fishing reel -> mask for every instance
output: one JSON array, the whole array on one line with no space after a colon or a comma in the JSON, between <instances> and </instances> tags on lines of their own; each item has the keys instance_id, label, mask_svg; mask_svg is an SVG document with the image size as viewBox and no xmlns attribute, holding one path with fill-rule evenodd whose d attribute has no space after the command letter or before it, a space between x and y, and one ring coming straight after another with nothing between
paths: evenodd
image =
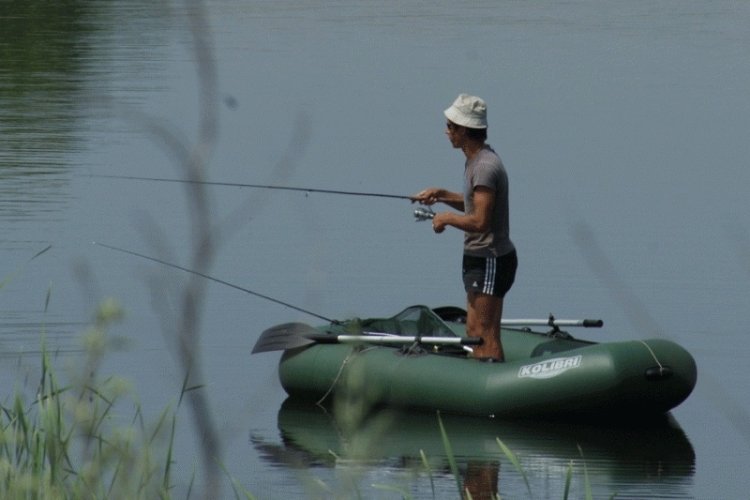
<instances>
[{"instance_id":1,"label":"fishing reel","mask_svg":"<svg viewBox=\"0 0 750 500\"><path fill-rule=\"evenodd\" d=\"M417 222L433 219L436 214L430 207L417 207L413 213L415 218Z\"/></svg>"}]
</instances>

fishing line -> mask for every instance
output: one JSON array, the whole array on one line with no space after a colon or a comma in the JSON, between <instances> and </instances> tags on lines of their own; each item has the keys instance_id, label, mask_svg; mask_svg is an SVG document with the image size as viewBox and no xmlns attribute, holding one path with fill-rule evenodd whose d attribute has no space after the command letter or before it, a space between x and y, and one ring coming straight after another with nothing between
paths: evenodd
<instances>
[{"instance_id":1,"label":"fishing line","mask_svg":"<svg viewBox=\"0 0 750 500\"><path fill-rule=\"evenodd\" d=\"M153 257L129 250L98 242L92 240L92 244L116 251L145 259L195 275L230 287L286 307L312 316L335 325L338 321L326 317L302 308L260 293L234 284L194 270Z\"/></svg>"},{"instance_id":2,"label":"fishing line","mask_svg":"<svg viewBox=\"0 0 750 500\"><path fill-rule=\"evenodd\" d=\"M52 245L48 245L47 247L38 252L33 256L29 259L16 270L1 280L0 281L0 290L9 283L18 275L23 271L24 267L30 263L35 259L48 251L52 248ZM48 305L50 292L48 290L47 301L46 299L45 310L47 305Z\"/></svg>"},{"instance_id":3,"label":"fishing line","mask_svg":"<svg viewBox=\"0 0 750 500\"><path fill-rule=\"evenodd\" d=\"M296 187L256 184L238 183L176 179L119 175L90 174L90 177L110 178L117 179L148 181L165 182L222 186L241 187L250 188L293 191L311 193L319 193L358 196L376 197L398 199L402 199L414 201L414 198L404 195L385 194L381 193L361 192L337 190Z\"/></svg>"}]
</instances>

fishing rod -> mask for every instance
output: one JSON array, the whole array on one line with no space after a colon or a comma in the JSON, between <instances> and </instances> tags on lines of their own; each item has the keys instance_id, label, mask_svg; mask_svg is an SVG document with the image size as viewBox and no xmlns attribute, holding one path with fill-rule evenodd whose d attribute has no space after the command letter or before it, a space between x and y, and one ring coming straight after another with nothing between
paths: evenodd
<instances>
[{"instance_id":1,"label":"fishing rod","mask_svg":"<svg viewBox=\"0 0 750 500\"><path fill-rule=\"evenodd\" d=\"M257 184L205 181L151 177L147 177L120 175L94 174L90 174L90 177L110 178L117 179L179 183L237 187L277 190L295 191L299 192L332 194L358 196L376 197L416 201L412 196L379 193L363 192L323 189Z\"/></svg>"},{"instance_id":2,"label":"fishing rod","mask_svg":"<svg viewBox=\"0 0 750 500\"><path fill-rule=\"evenodd\" d=\"M237 285L201 272L197 271L160 259L133 251L99 242L92 241L93 245L100 246L111 250L138 257L186 272L235 289L309 315L332 324L341 324L341 322L269 296ZM604 325L601 319L557 319L551 315L546 319L505 319L501 321L501 326L550 326L556 329L560 326L573 327L600 328ZM33 257L35 258L42 254L51 248L51 245Z\"/></svg>"},{"instance_id":3,"label":"fishing rod","mask_svg":"<svg viewBox=\"0 0 750 500\"><path fill-rule=\"evenodd\" d=\"M225 285L252 295L309 315L333 324L339 324L338 320L331 319L324 316L280 300L269 296L234 284L206 274L166 261L133 251L99 242L92 241L92 244L116 251L145 259L204 278L217 283Z\"/></svg>"}]
</instances>

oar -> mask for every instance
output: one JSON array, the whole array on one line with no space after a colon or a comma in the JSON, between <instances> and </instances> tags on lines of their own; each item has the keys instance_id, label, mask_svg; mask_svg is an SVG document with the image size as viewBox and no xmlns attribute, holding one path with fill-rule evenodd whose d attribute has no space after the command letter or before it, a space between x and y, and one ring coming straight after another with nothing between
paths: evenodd
<instances>
[{"instance_id":1,"label":"oar","mask_svg":"<svg viewBox=\"0 0 750 500\"><path fill-rule=\"evenodd\" d=\"M564 327L574 327L597 328L603 327L603 320L599 319L556 319L552 317L548 319L507 319L501 320L501 326L541 326Z\"/></svg>"},{"instance_id":2,"label":"oar","mask_svg":"<svg viewBox=\"0 0 750 500\"><path fill-rule=\"evenodd\" d=\"M516 326L540 326L563 327L585 327L590 328L594 327L599 328L603 326L603 320L599 319L556 319L551 313L547 319L501 319L501 326L511 327ZM449 321L465 321L467 311L461 307L453 306L443 306L434 309L434 312L444 320Z\"/></svg>"},{"instance_id":3,"label":"oar","mask_svg":"<svg viewBox=\"0 0 750 500\"><path fill-rule=\"evenodd\" d=\"M358 343L381 344L409 344L417 342L426 344L441 345L479 345L483 342L481 338L472 338L436 336L405 336L376 332L364 332L360 335L334 334L326 334L304 323L293 322L274 326L262 332L252 351L254 353L291 349L317 343Z\"/></svg>"}]
</instances>

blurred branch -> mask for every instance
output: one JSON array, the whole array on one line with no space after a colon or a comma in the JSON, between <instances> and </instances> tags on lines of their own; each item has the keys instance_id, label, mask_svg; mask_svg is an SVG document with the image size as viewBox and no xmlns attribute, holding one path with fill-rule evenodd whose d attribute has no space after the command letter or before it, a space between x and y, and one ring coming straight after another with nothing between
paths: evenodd
<instances>
[{"instance_id":1,"label":"blurred branch","mask_svg":"<svg viewBox=\"0 0 750 500\"><path fill-rule=\"evenodd\" d=\"M152 304L162 312L162 326L177 343L178 359L183 371L183 394L192 413L206 480L204 497L210 499L221 498L221 444L204 387L202 368L200 361L200 328L206 292L206 282L198 276L191 276L184 287L177 289L175 302L168 299L172 294L161 280L151 280ZM127 118L140 124L171 156L184 177L192 181L205 181L210 157L216 145L218 134L218 109L217 74L207 17L203 4L198 0L187 0L185 4L200 91L198 104L200 112L197 139L193 144L171 126L145 114L131 111L124 114ZM207 273L214 259L215 243L209 196L204 186L197 182L185 184L191 224L190 253L190 268L200 273ZM153 224L148 229L152 236L160 234ZM161 240L155 242L163 251L167 243Z\"/></svg>"},{"instance_id":2,"label":"blurred branch","mask_svg":"<svg viewBox=\"0 0 750 500\"><path fill-rule=\"evenodd\" d=\"M199 122L199 138L191 151L187 162L180 164L189 180L204 180L209 158L216 143L219 97L216 88L216 69L207 18L203 5L199 0L187 0L187 11L196 59L197 76L201 90L199 96L200 117ZM179 314L178 339L181 361L185 376L184 387L201 387L203 378L198 354L200 344L199 337L201 318L205 296L206 282L197 276L191 276L182 294L182 309ZM205 390L189 390L188 400L193 416L202 452L203 467L206 474L205 499L220 498L220 481L221 445ZM214 256L210 206L205 186L198 183L186 184L188 198L192 212L192 245L191 268L201 272L208 272Z\"/></svg>"}]
</instances>

